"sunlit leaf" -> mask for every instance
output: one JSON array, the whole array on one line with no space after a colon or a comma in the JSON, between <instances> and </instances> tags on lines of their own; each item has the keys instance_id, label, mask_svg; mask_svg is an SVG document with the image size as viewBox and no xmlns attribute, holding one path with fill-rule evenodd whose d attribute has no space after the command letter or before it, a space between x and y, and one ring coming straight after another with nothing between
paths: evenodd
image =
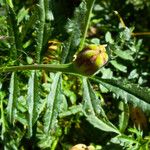
<instances>
[{"instance_id":1,"label":"sunlit leaf","mask_svg":"<svg viewBox=\"0 0 150 150\"><path fill-rule=\"evenodd\" d=\"M12 0L6 0L7 4L12 8L14 7L13 4Z\"/></svg>"},{"instance_id":2,"label":"sunlit leaf","mask_svg":"<svg viewBox=\"0 0 150 150\"><path fill-rule=\"evenodd\" d=\"M46 111L44 119L44 127L45 133L49 133L50 130L55 130L55 129L57 126L57 118L59 113L59 109L61 102L61 97L60 99L61 93L60 95L61 85L61 73L57 73L54 78L52 83L50 92L47 98L47 102Z\"/></svg>"},{"instance_id":3,"label":"sunlit leaf","mask_svg":"<svg viewBox=\"0 0 150 150\"><path fill-rule=\"evenodd\" d=\"M85 115L87 120L88 121L95 127L99 129L104 131L111 132L119 133L118 129L108 120L103 110L100 105L100 101L96 95L89 82L87 79L88 78L83 78L83 110L85 111Z\"/></svg>"},{"instance_id":4,"label":"sunlit leaf","mask_svg":"<svg viewBox=\"0 0 150 150\"><path fill-rule=\"evenodd\" d=\"M25 9L23 6L22 10L21 8L17 16L17 19L18 23L17 21L18 24L27 16L29 9Z\"/></svg>"},{"instance_id":5,"label":"sunlit leaf","mask_svg":"<svg viewBox=\"0 0 150 150\"><path fill-rule=\"evenodd\" d=\"M100 98L99 100L95 93L93 89L92 88L91 84L90 83L87 79L88 78L83 77L83 108L84 110L87 114L100 115L98 114L103 113L103 111L100 105Z\"/></svg>"},{"instance_id":6,"label":"sunlit leaf","mask_svg":"<svg viewBox=\"0 0 150 150\"><path fill-rule=\"evenodd\" d=\"M69 107L69 109L68 110L61 113L60 113L59 117L62 118L68 116L74 115L78 113L80 113L84 110L82 110L82 105L77 105L75 106Z\"/></svg>"},{"instance_id":7,"label":"sunlit leaf","mask_svg":"<svg viewBox=\"0 0 150 150\"><path fill-rule=\"evenodd\" d=\"M8 116L10 123L14 123L15 115L16 111L16 107L18 95L18 81L16 72L13 72L11 76L9 91L9 99L7 108Z\"/></svg>"},{"instance_id":8,"label":"sunlit leaf","mask_svg":"<svg viewBox=\"0 0 150 150\"><path fill-rule=\"evenodd\" d=\"M40 99L39 83L38 83L39 81L37 77L37 75L35 71L32 71L31 75L29 79L28 86L27 102L28 112L28 118L29 132L29 136L32 136L32 128L38 117L41 111L42 105L43 105L42 100L43 99Z\"/></svg>"},{"instance_id":9,"label":"sunlit leaf","mask_svg":"<svg viewBox=\"0 0 150 150\"><path fill-rule=\"evenodd\" d=\"M105 121L98 118L94 115L88 115L87 117L87 121L88 121L95 127L101 130L108 132L114 132L118 134L120 134L119 130L111 123L107 120Z\"/></svg>"},{"instance_id":10,"label":"sunlit leaf","mask_svg":"<svg viewBox=\"0 0 150 150\"><path fill-rule=\"evenodd\" d=\"M133 52L129 50L124 51L117 49L116 48L113 52L118 56L123 59L125 60L129 60L133 61L134 60L133 55L132 57Z\"/></svg>"},{"instance_id":11,"label":"sunlit leaf","mask_svg":"<svg viewBox=\"0 0 150 150\"><path fill-rule=\"evenodd\" d=\"M130 102L131 103L136 107L136 106L141 108L144 112L149 113L150 113L150 89L145 87L140 87L137 85L124 80L105 79L97 78L91 78L106 87L109 90L116 94L116 97L119 98L119 97L126 102Z\"/></svg>"},{"instance_id":12,"label":"sunlit leaf","mask_svg":"<svg viewBox=\"0 0 150 150\"><path fill-rule=\"evenodd\" d=\"M124 132L128 125L129 119L129 107L127 103L121 102L120 101L119 109L121 110L121 114L119 116L119 128L121 132Z\"/></svg>"},{"instance_id":13,"label":"sunlit leaf","mask_svg":"<svg viewBox=\"0 0 150 150\"><path fill-rule=\"evenodd\" d=\"M123 72L127 72L127 67L119 63L115 60L110 61L110 63L117 69Z\"/></svg>"},{"instance_id":14,"label":"sunlit leaf","mask_svg":"<svg viewBox=\"0 0 150 150\"><path fill-rule=\"evenodd\" d=\"M105 36L106 43L107 42L111 44L115 43L114 42L113 38L112 37L110 32L107 32Z\"/></svg>"}]
</instances>

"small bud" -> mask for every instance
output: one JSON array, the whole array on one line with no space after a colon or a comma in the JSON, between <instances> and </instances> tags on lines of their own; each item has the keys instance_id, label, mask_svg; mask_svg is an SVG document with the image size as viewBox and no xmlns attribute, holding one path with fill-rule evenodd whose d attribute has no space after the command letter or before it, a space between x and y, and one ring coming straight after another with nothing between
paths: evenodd
<instances>
[{"instance_id":1,"label":"small bud","mask_svg":"<svg viewBox=\"0 0 150 150\"><path fill-rule=\"evenodd\" d=\"M108 59L109 58L105 48L107 46L105 45L97 45L91 44L93 45L90 45L86 47L79 53L78 53L76 58L74 62L75 67L78 72L85 75L91 75L95 73L96 72L107 63Z\"/></svg>"}]
</instances>

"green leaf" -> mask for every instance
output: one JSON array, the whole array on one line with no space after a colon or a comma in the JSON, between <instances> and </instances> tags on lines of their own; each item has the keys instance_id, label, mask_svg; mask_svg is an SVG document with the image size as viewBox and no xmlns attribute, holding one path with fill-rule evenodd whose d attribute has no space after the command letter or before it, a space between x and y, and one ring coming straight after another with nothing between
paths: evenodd
<instances>
[{"instance_id":1,"label":"green leaf","mask_svg":"<svg viewBox=\"0 0 150 150\"><path fill-rule=\"evenodd\" d=\"M81 36L84 31L83 32L84 23L85 25L86 9L86 4L83 0L83 2L81 2L80 6L77 8L76 9L74 13L74 18L72 20L68 20L68 22L66 26L66 29L70 36L68 41L65 43L64 44L64 49L63 49L64 51L62 60L63 64L66 60L69 61L73 59L73 56L77 50L77 49L79 45Z\"/></svg>"},{"instance_id":2,"label":"green leaf","mask_svg":"<svg viewBox=\"0 0 150 150\"><path fill-rule=\"evenodd\" d=\"M129 60L133 61L134 59L132 56L133 52L129 50L124 51L117 49L116 48L113 52L118 56L123 59L125 60Z\"/></svg>"},{"instance_id":3,"label":"green leaf","mask_svg":"<svg viewBox=\"0 0 150 150\"><path fill-rule=\"evenodd\" d=\"M92 87L87 79L88 78L83 77L83 110L84 110L87 121L89 121L93 126L98 128L99 129L104 131L111 132L119 133L118 129L109 121L103 110L100 105L100 101L96 95Z\"/></svg>"},{"instance_id":4,"label":"green leaf","mask_svg":"<svg viewBox=\"0 0 150 150\"><path fill-rule=\"evenodd\" d=\"M29 79L28 86L27 100L28 114L29 119L28 117L29 133L30 138L32 135L32 128L38 118L41 111L42 107L43 104L39 94L40 93L39 89L39 85L38 83L39 81L37 77L36 71L32 71L31 75Z\"/></svg>"},{"instance_id":5,"label":"green leaf","mask_svg":"<svg viewBox=\"0 0 150 150\"><path fill-rule=\"evenodd\" d=\"M51 130L55 131L55 130L57 126L57 118L59 114L59 109L61 102L61 92L60 94L61 90L61 73L57 73L54 78L51 87L50 93L48 94L47 101L46 112L44 118L44 129L45 133L47 133L48 134Z\"/></svg>"},{"instance_id":6,"label":"green leaf","mask_svg":"<svg viewBox=\"0 0 150 150\"><path fill-rule=\"evenodd\" d=\"M88 121L95 127L101 130L108 132L114 132L118 134L120 134L119 130L110 122L107 120L105 121L100 119L93 115L88 115L87 117L87 121Z\"/></svg>"},{"instance_id":7,"label":"green leaf","mask_svg":"<svg viewBox=\"0 0 150 150\"><path fill-rule=\"evenodd\" d=\"M68 110L61 113L60 113L59 117L62 118L68 116L66 117L73 115L78 114L76 113L81 113L83 109L82 110L82 105L78 105L74 106L69 107L69 109Z\"/></svg>"},{"instance_id":8,"label":"green leaf","mask_svg":"<svg viewBox=\"0 0 150 150\"><path fill-rule=\"evenodd\" d=\"M44 0L39 0L37 8L39 9L37 9L38 13L38 17L36 21L36 28L35 26L36 32L36 44L35 48L36 52L36 62L37 62L39 63L41 58L39 57L41 57L41 53L43 45L43 40L44 36L43 32L44 33L45 17L45 13Z\"/></svg>"},{"instance_id":9,"label":"green leaf","mask_svg":"<svg viewBox=\"0 0 150 150\"><path fill-rule=\"evenodd\" d=\"M21 40L23 41L27 34L27 33L31 27L33 27L38 19L38 14L39 16L38 10L39 12L39 6L35 5L33 7L32 14L29 19L23 26L22 32L21 35Z\"/></svg>"},{"instance_id":10,"label":"green leaf","mask_svg":"<svg viewBox=\"0 0 150 150\"><path fill-rule=\"evenodd\" d=\"M14 6L13 5L12 0L6 0L6 1L10 8L11 6L12 10Z\"/></svg>"},{"instance_id":11,"label":"green leaf","mask_svg":"<svg viewBox=\"0 0 150 150\"><path fill-rule=\"evenodd\" d=\"M10 123L14 123L15 115L16 111L16 107L18 95L18 82L17 75L14 71L11 76L9 91L9 99L7 109L8 116Z\"/></svg>"},{"instance_id":12,"label":"green leaf","mask_svg":"<svg viewBox=\"0 0 150 150\"><path fill-rule=\"evenodd\" d=\"M126 27L125 27L123 31L124 32L120 32L120 36L119 34L121 40L124 41L124 40L129 41L131 37L132 29L130 29Z\"/></svg>"},{"instance_id":13,"label":"green leaf","mask_svg":"<svg viewBox=\"0 0 150 150\"><path fill-rule=\"evenodd\" d=\"M127 67L119 63L115 60L110 61L110 63L117 69L123 72L127 72Z\"/></svg>"},{"instance_id":14,"label":"green leaf","mask_svg":"<svg viewBox=\"0 0 150 150\"><path fill-rule=\"evenodd\" d=\"M138 147L140 143L132 137L125 135L120 135L116 136L116 137L111 139L111 142L122 145L123 146L126 148L128 148L136 150L137 149L134 149Z\"/></svg>"},{"instance_id":15,"label":"green leaf","mask_svg":"<svg viewBox=\"0 0 150 150\"><path fill-rule=\"evenodd\" d=\"M128 126L129 116L130 112L129 114L129 107L127 103L121 102L120 101L119 108L121 111L122 111L120 115L119 116L119 126L120 132L122 132L123 133L127 127Z\"/></svg>"},{"instance_id":16,"label":"green leaf","mask_svg":"<svg viewBox=\"0 0 150 150\"><path fill-rule=\"evenodd\" d=\"M3 105L5 104L3 104L4 102L5 93L1 91L2 85L0 81L0 109L1 107L0 111L1 115L0 119L1 131L1 139L3 140L5 136L6 128L7 124L6 126L7 123L6 122L4 111Z\"/></svg>"},{"instance_id":17,"label":"green leaf","mask_svg":"<svg viewBox=\"0 0 150 150\"><path fill-rule=\"evenodd\" d=\"M100 105L100 101L96 95L90 83L85 76L84 78L83 76L83 110L87 113L85 114L90 114L94 115L98 114L97 115L101 113L103 113L103 111Z\"/></svg>"},{"instance_id":18,"label":"green leaf","mask_svg":"<svg viewBox=\"0 0 150 150\"><path fill-rule=\"evenodd\" d=\"M22 10L21 8L17 16L17 24L18 24L27 16L29 9L25 9L23 6Z\"/></svg>"},{"instance_id":19,"label":"green leaf","mask_svg":"<svg viewBox=\"0 0 150 150\"><path fill-rule=\"evenodd\" d=\"M107 32L105 36L106 43L107 42L111 44L115 43L114 42L113 38L112 37L110 32Z\"/></svg>"},{"instance_id":20,"label":"green leaf","mask_svg":"<svg viewBox=\"0 0 150 150\"><path fill-rule=\"evenodd\" d=\"M109 90L116 94L117 98L121 97L120 98L125 101L125 103L129 102L133 104L135 107L139 107L140 108L145 112L150 113L150 89L145 87L140 87L136 84L134 84L128 81L124 80L107 79L103 79L96 77L98 78L90 78L93 80L101 84L107 88Z\"/></svg>"}]
</instances>

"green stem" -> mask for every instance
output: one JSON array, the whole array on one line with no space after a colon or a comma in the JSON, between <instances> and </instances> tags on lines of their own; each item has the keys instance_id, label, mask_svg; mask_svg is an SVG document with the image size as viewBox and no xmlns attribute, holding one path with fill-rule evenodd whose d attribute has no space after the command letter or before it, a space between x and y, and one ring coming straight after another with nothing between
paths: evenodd
<instances>
[{"instance_id":1,"label":"green stem","mask_svg":"<svg viewBox=\"0 0 150 150\"><path fill-rule=\"evenodd\" d=\"M79 51L81 51L83 49L86 37L87 33L90 23L91 15L92 11L95 1L96 0L86 0L87 2L86 1L87 5L87 12L85 20L85 24L86 23L83 32L84 30L83 35L83 39L82 39L80 44Z\"/></svg>"},{"instance_id":2,"label":"green stem","mask_svg":"<svg viewBox=\"0 0 150 150\"><path fill-rule=\"evenodd\" d=\"M68 73L76 73L74 66L72 63L68 63L70 64L56 64L58 65L52 64L42 64L28 65L18 66L2 67L0 69L0 73L3 72L11 72L18 71L23 70L21 71L26 70L45 70L53 72L59 72L57 71Z\"/></svg>"}]
</instances>

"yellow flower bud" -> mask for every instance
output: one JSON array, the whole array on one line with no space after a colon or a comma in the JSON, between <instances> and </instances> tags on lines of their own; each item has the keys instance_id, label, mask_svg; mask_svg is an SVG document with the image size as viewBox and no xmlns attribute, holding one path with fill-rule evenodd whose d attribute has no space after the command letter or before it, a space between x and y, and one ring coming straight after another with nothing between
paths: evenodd
<instances>
[{"instance_id":1,"label":"yellow flower bud","mask_svg":"<svg viewBox=\"0 0 150 150\"><path fill-rule=\"evenodd\" d=\"M97 45L91 44L93 45L90 45L86 47L80 52L78 53L76 58L74 62L75 68L78 72L84 75L91 75L95 73L96 72L108 62L108 58L109 58L105 48L107 46L105 45Z\"/></svg>"}]
</instances>

